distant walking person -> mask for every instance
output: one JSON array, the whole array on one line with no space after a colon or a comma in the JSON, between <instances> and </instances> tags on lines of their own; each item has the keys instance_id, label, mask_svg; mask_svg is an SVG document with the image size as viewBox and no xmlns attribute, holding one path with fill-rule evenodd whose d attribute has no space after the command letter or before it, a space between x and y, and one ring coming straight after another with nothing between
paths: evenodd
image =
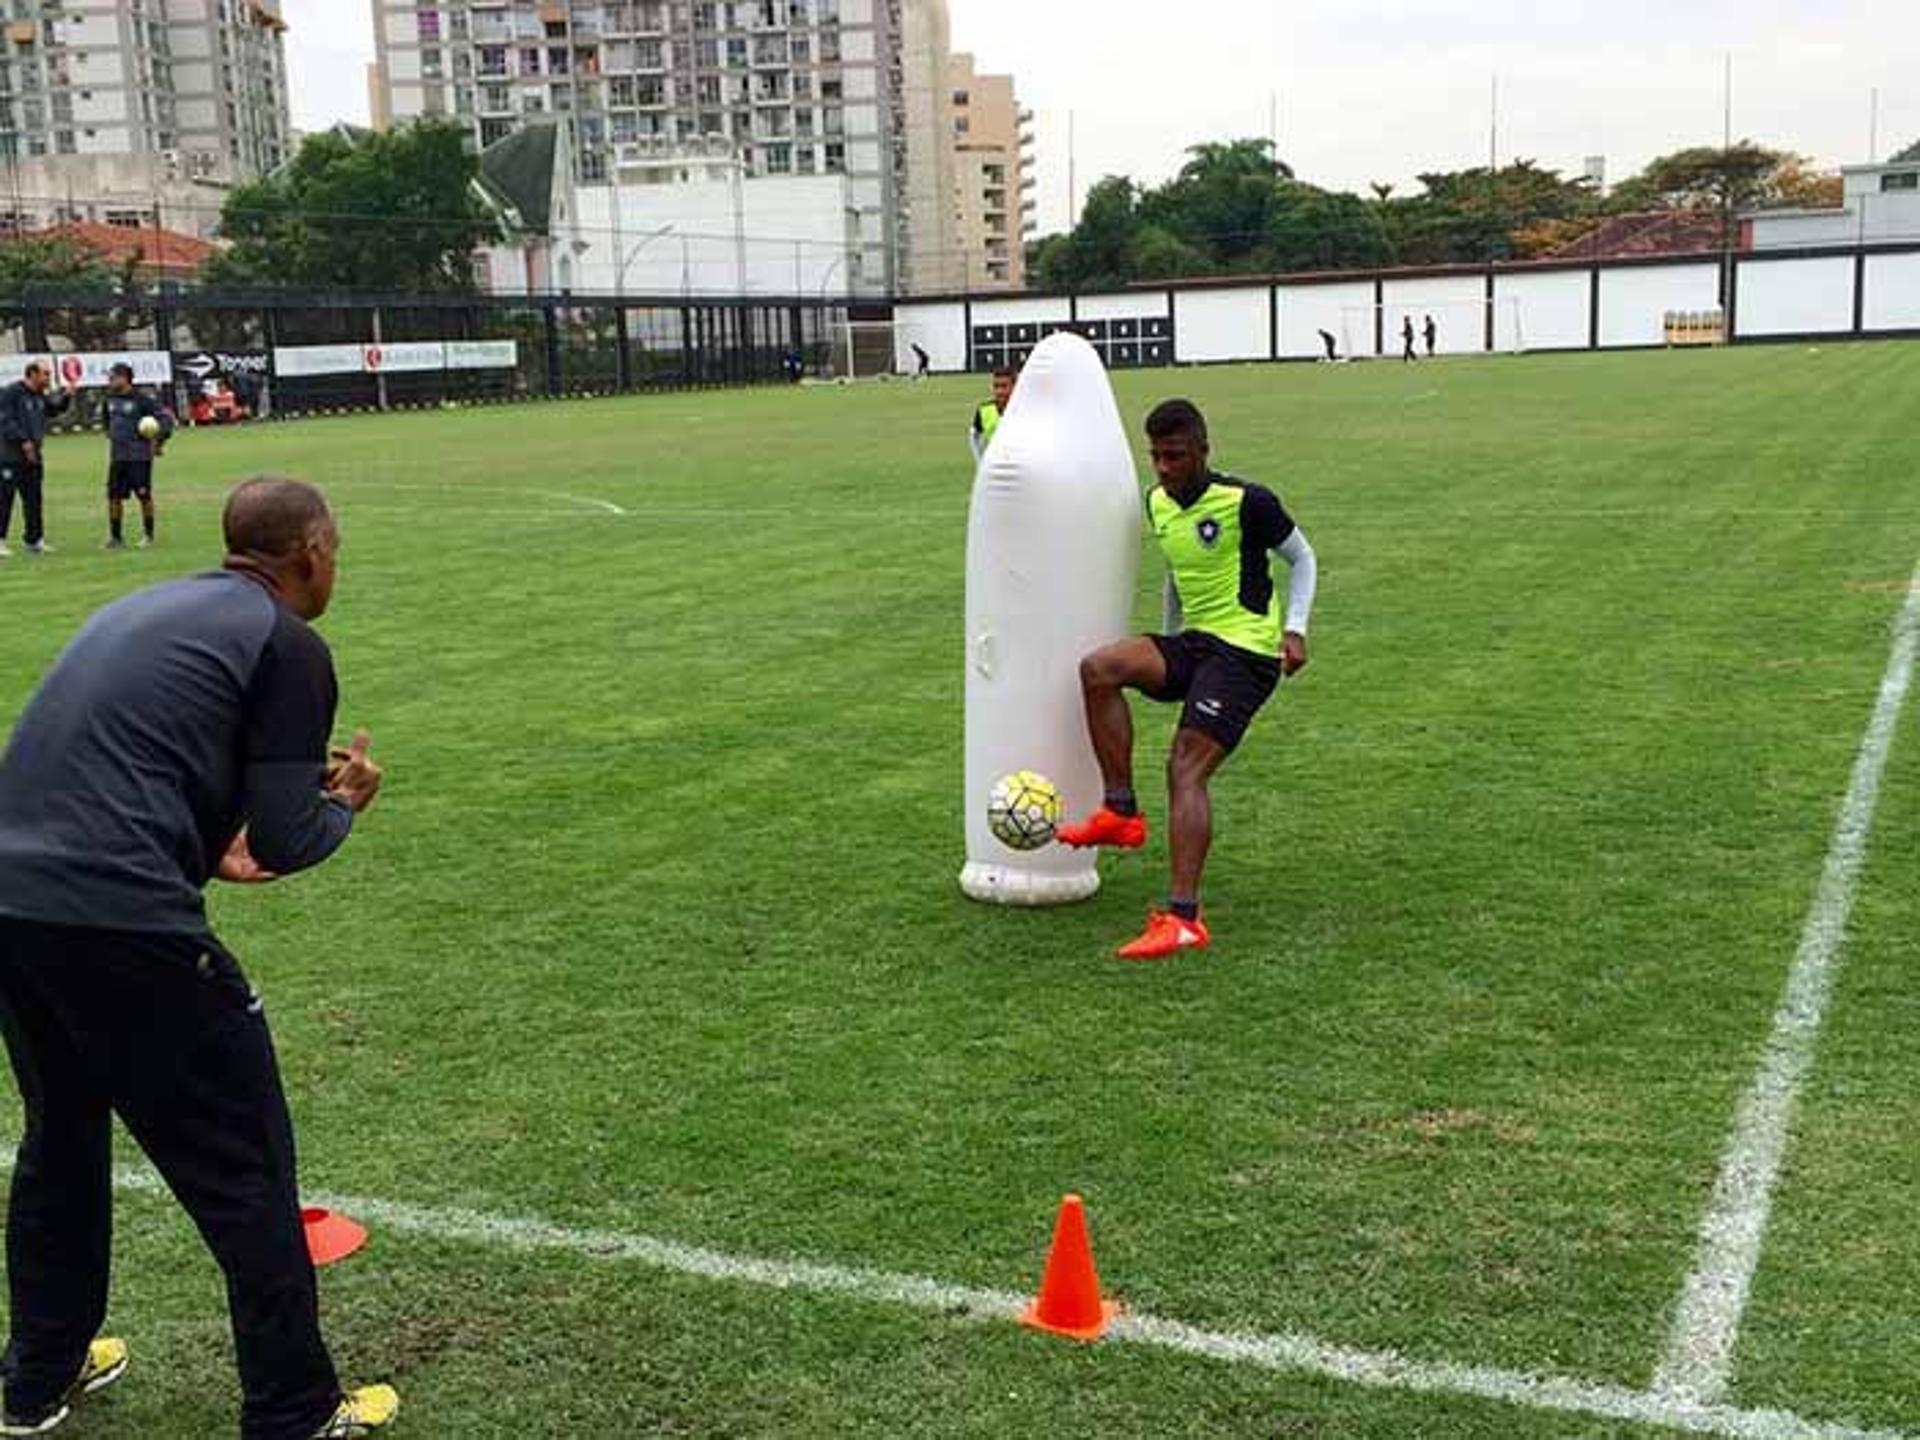
<instances>
[{"instance_id":1,"label":"distant walking person","mask_svg":"<svg viewBox=\"0 0 1920 1440\"><path fill-rule=\"evenodd\" d=\"M1402 338L1404 347L1403 352L1403 363L1414 363L1417 359L1415 326L1409 314L1403 320Z\"/></svg>"},{"instance_id":2,"label":"distant walking person","mask_svg":"<svg viewBox=\"0 0 1920 1440\"><path fill-rule=\"evenodd\" d=\"M1428 358L1433 358L1435 354L1437 338L1437 324L1433 316L1429 314L1425 317L1423 331L1426 354Z\"/></svg>"},{"instance_id":3,"label":"distant walking person","mask_svg":"<svg viewBox=\"0 0 1920 1440\"><path fill-rule=\"evenodd\" d=\"M43 1435L60 1426L75 1403L118 1380L129 1364L126 1344L98 1333L107 1312L113 1191L112 1118L116 1113L190 1216L225 1274L246 1440L355 1440L389 1423L399 1399L384 1385L343 1394L323 1339L298 1197L293 1130L265 1014L238 961L211 933L202 892L211 879L255 884L322 863L342 845L382 784L365 731L328 759L338 689L329 648L308 623L326 612L335 582L338 535L321 492L298 481L262 477L238 487L226 503L223 569L146 588L98 610L69 643L22 712L0 766L0 1025L20 1088L26 1121L12 1176L7 1239L11 1338L5 1353L0 1435ZM182 1415L182 1432L206 1433L205 1416Z\"/></svg>"},{"instance_id":4,"label":"distant walking person","mask_svg":"<svg viewBox=\"0 0 1920 1440\"><path fill-rule=\"evenodd\" d=\"M143 531L140 548L152 546L156 536L156 518L152 487L153 465L174 429L173 420L151 395L135 390L133 366L120 361L111 367L105 412L109 455L107 486L109 533L106 549L124 549L123 521L125 500L136 497L141 507ZM158 429L152 439L141 433L142 423L150 419Z\"/></svg>"},{"instance_id":5,"label":"distant walking person","mask_svg":"<svg viewBox=\"0 0 1920 1440\"><path fill-rule=\"evenodd\" d=\"M72 394L48 395L49 373L38 361L27 364L23 379L0 390L0 559L12 554L7 543L16 494L23 508L25 549L34 555L50 552L44 538L44 442L47 416L63 414L71 404Z\"/></svg>"},{"instance_id":6,"label":"distant walking person","mask_svg":"<svg viewBox=\"0 0 1920 1440\"><path fill-rule=\"evenodd\" d=\"M916 359L916 379L926 379L930 372L930 355L918 342L909 345Z\"/></svg>"},{"instance_id":7,"label":"distant walking person","mask_svg":"<svg viewBox=\"0 0 1920 1440\"><path fill-rule=\"evenodd\" d=\"M1338 358L1337 339L1331 332L1325 329L1318 329L1318 334L1323 345L1326 362L1336 362Z\"/></svg>"}]
</instances>

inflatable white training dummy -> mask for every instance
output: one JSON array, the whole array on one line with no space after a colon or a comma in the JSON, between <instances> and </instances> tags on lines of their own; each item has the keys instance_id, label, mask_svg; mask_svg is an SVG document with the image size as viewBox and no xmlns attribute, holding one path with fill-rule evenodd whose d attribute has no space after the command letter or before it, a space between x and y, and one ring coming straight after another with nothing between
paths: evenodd
<instances>
[{"instance_id":1,"label":"inflatable white training dummy","mask_svg":"<svg viewBox=\"0 0 1920 1440\"><path fill-rule=\"evenodd\" d=\"M966 748L965 808L968 861L960 881L967 896L994 903L1037 906L1085 900L1100 889L1096 853L1051 845L1030 852L1012 849L995 836L988 823L989 796L999 778L1022 770L1038 772L1059 787L1065 814L1087 814L1102 801L1101 781L1087 732L1077 664L1086 653L1128 635L1137 574L1142 504L1136 470L1108 377L1094 349L1078 335L1058 333L1045 340L1025 363L1012 400L979 464L972 497L967 554Z\"/></svg>"}]
</instances>

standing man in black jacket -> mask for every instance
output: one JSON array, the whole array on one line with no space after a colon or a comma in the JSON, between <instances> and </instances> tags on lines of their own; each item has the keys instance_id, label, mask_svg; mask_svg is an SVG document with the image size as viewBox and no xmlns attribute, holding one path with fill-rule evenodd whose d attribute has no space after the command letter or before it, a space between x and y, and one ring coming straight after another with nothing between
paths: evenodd
<instances>
[{"instance_id":1,"label":"standing man in black jacket","mask_svg":"<svg viewBox=\"0 0 1920 1440\"><path fill-rule=\"evenodd\" d=\"M334 585L337 532L322 494L300 481L261 477L235 489L224 512L227 557L222 570L146 588L100 609L66 647L20 717L0 765L0 1024L22 1095L26 1126L13 1173L7 1240L11 1337L5 1353L0 1435L48 1434L82 1398L120 1378L128 1348L98 1334L107 1309L112 1196L110 1121L116 1112L198 1226L226 1277L247 1440L348 1440L386 1426L399 1402L385 1385L343 1394L322 1336L297 1191L293 1131L263 1007L234 957L211 933L201 892L211 879L255 883L320 864L337 850L381 786L364 731L328 760L338 692L329 649L308 623L326 611Z\"/></svg>"},{"instance_id":2,"label":"standing man in black jacket","mask_svg":"<svg viewBox=\"0 0 1920 1440\"><path fill-rule=\"evenodd\" d=\"M31 554L44 554L50 550L44 539L44 465L43 448L47 416L63 414L71 403L71 394L48 395L50 376L43 364L35 360L27 365L22 379L0 390L0 559L12 554L7 543L16 493L24 510L25 548Z\"/></svg>"},{"instance_id":3,"label":"standing man in black jacket","mask_svg":"<svg viewBox=\"0 0 1920 1440\"><path fill-rule=\"evenodd\" d=\"M137 498L141 507L143 532L139 547L148 548L155 540L155 509L152 490L153 464L174 429L172 418L151 395L134 389L134 367L123 361L111 366L105 412L109 457L107 486L109 529L108 549L124 549L123 519L124 503L129 498ZM143 423L152 420L151 436L143 432Z\"/></svg>"}]
</instances>

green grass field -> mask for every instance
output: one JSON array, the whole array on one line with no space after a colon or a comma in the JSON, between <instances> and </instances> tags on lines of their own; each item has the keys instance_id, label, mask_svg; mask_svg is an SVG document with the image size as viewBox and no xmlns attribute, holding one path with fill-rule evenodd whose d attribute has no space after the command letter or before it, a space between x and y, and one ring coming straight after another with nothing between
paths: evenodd
<instances>
[{"instance_id":1,"label":"green grass field","mask_svg":"<svg viewBox=\"0 0 1920 1440\"><path fill-rule=\"evenodd\" d=\"M217 560L217 507L228 482L270 468L324 484L344 526L340 594L324 625L342 675L342 730L369 725L389 787L345 853L316 874L218 899L217 920L269 1000L312 1189L1020 1292L1034 1284L1060 1194L1085 1194L1106 1286L1133 1310L1212 1331L1304 1334L1329 1344L1643 1390L1652 1381L1738 1102L1753 1076L1823 863L1920 545L1920 347L1862 346L1125 375L1117 384L1129 423L1174 390L1209 410L1219 465L1279 490L1322 556L1313 668L1266 715L1217 786L1210 953L1166 968L1125 968L1108 957L1163 892L1165 846L1108 863L1100 899L1060 913L998 913L959 897L963 561L972 383L684 396L329 421L181 437L162 464L162 547L103 555L98 437L51 447L53 557L0 561L0 714L9 720L75 624L115 594ZM1076 1348L994 1320L379 1228L368 1252L323 1277L326 1323L345 1376L399 1385L404 1436L901 1435L1591 1436L1654 1433L1618 1419L1372 1386L1121 1343ZM1920 733L1910 712L1894 747L1828 1024L1800 1107L1728 1403L1920 1431L1920 1001L1910 967L1920 935ZM136 1372L73 1428L77 1438L231 1434L238 1408L219 1276L171 1201L121 1197L114 1326L135 1345ZM1142 724L1143 778L1157 776L1172 716ZM1153 623L1160 568L1148 561L1137 616Z\"/></svg>"}]
</instances>

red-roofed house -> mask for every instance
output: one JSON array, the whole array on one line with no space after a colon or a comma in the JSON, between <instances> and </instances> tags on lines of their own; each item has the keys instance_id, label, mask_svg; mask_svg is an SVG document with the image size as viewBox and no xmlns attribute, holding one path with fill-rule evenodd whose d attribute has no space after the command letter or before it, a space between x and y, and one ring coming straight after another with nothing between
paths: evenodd
<instances>
[{"instance_id":1,"label":"red-roofed house","mask_svg":"<svg viewBox=\"0 0 1920 1440\"><path fill-rule=\"evenodd\" d=\"M193 236L151 226L134 228L83 220L66 222L47 229L27 232L30 237L64 239L92 252L117 269L133 260L138 274L149 279L184 280L194 276L219 247Z\"/></svg>"}]
</instances>

